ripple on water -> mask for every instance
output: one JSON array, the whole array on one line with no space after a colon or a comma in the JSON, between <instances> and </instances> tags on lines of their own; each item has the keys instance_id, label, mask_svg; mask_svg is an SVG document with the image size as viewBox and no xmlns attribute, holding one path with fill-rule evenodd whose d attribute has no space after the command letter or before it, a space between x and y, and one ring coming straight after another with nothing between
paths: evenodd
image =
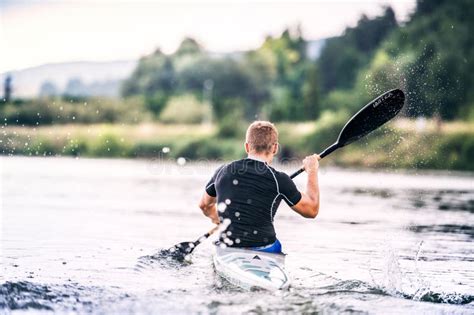
<instances>
[{"instance_id":1,"label":"ripple on water","mask_svg":"<svg viewBox=\"0 0 474 315\"><path fill-rule=\"evenodd\" d=\"M424 233L429 232L454 234L459 235L459 234L469 236L470 238L474 238L474 226L457 224L440 224L438 225L414 225L409 227L409 231L410 230L416 233Z\"/></svg>"},{"instance_id":2,"label":"ripple on water","mask_svg":"<svg viewBox=\"0 0 474 315\"><path fill-rule=\"evenodd\" d=\"M9 310L29 310L58 311L62 310L67 311L90 312L98 308L99 305L109 303L127 297L131 297L127 294L116 294L105 290L99 287L87 287L75 283L69 284L53 285L40 284L24 281L18 282L6 282L0 286L0 309Z\"/></svg>"}]
</instances>

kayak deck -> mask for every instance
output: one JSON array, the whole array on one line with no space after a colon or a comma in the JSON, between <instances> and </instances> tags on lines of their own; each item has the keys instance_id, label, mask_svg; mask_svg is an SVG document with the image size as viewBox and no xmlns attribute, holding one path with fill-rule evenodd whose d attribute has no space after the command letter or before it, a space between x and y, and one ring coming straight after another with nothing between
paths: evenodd
<instances>
[{"instance_id":1,"label":"kayak deck","mask_svg":"<svg viewBox=\"0 0 474 315\"><path fill-rule=\"evenodd\" d=\"M216 245L216 252L213 258L215 269L217 274L225 279L232 284L246 290L262 289L271 290L287 289L290 283L290 279L284 268L285 258L285 254L276 254L237 248L222 248Z\"/></svg>"}]
</instances>

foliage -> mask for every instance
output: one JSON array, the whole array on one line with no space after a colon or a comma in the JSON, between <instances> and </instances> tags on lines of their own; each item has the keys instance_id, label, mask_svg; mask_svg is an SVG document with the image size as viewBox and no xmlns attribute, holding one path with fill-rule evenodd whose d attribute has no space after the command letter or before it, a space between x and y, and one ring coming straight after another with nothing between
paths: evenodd
<instances>
[{"instance_id":1,"label":"foliage","mask_svg":"<svg viewBox=\"0 0 474 315\"><path fill-rule=\"evenodd\" d=\"M273 68L271 80L270 97L264 108L265 116L274 121L288 120L291 121L298 121L315 119L319 114L319 80L316 66L312 64L307 57L306 48L306 42L303 38L299 26L295 29L286 29L279 38L267 37L262 47L255 51L254 55L264 60L267 60L266 64Z\"/></svg>"},{"instance_id":2,"label":"foliage","mask_svg":"<svg viewBox=\"0 0 474 315\"><path fill-rule=\"evenodd\" d=\"M244 156L243 137L235 138L219 138L212 130L200 125L187 126L157 125L146 125L69 125L37 128L27 127L22 128L9 126L4 128L0 144L0 153L42 156L122 157L144 157L157 159L174 160L181 157L191 160L216 159L237 159ZM416 121L403 120L397 122L393 122L368 136L336 152L322 162L345 166L378 167L428 169L453 169L474 171L472 157L474 153L474 129L471 123L443 123L440 129L434 121L427 121L426 126L420 129ZM340 112L336 114L324 111L317 123L278 123L281 147L279 158L300 163L300 159L305 155L321 151L334 142L340 129L347 119L348 113Z\"/></svg>"},{"instance_id":3,"label":"foliage","mask_svg":"<svg viewBox=\"0 0 474 315\"><path fill-rule=\"evenodd\" d=\"M201 123L206 121L210 121L211 111L210 105L208 103L200 102L195 96L191 94L176 96L170 98L163 111L161 112L159 120L165 123L169 123L192 124Z\"/></svg>"},{"instance_id":4,"label":"foliage","mask_svg":"<svg viewBox=\"0 0 474 315\"><path fill-rule=\"evenodd\" d=\"M122 95L126 97L139 95L144 97L146 106L150 111L156 115L158 115L164 107L169 97L173 92L175 88L176 76L173 60L164 54L160 50L156 50L152 55L142 58L139 62L131 77L125 81L122 87Z\"/></svg>"},{"instance_id":5,"label":"foliage","mask_svg":"<svg viewBox=\"0 0 474 315\"><path fill-rule=\"evenodd\" d=\"M327 45L323 50L319 63L321 69L322 85L324 93L324 109L335 101L347 103L351 97L361 101L359 106L386 90L398 87L406 91L407 99L404 114L413 117L421 116L448 119L462 118L468 120L472 117L472 104L474 104L474 91L470 88L474 83L474 61L467 57L474 54L474 40L470 33L474 26L474 18L472 2L468 0L452 1L418 0L415 12L405 26L394 28L390 27L392 14L386 11L385 15L372 21L362 19L355 29L348 28L343 36L328 41ZM374 39L373 44L366 46L368 54L361 55L363 45L357 44L354 38L358 38L357 32ZM386 31L384 36L371 36L371 31L361 26L373 23L381 23L380 27Z\"/></svg>"},{"instance_id":6,"label":"foliage","mask_svg":"<svg viewBox=\"0 0 474 315\"><path fill-rule=\"evenodd\" d=\"M245 136L246 125L241 108L238 104L242 101L239 99L231 99L224 102L224 106L229 109L229 114L221 118L218 122L218 131L217 133L220 138L230 138L243 139Z\"/></svg>"},{"instance_id":7,"label":"foliage","mask_svg":"<svg viewBox=\"0 0 474 315\"><path fill-rule=\"evenodd\" d=\"M265 99L266 92L264 86L255 80L260 76L249 65L240 60L231 58L211 58L208 56L202 56L195 61L184 66L180 70L179 88L183 91L191 91L201 96L207 84L210 85L210 94L213 110L216 118L218 119L227 115L229 111L228 100L233 99L238 99L241 107L245 114L247 119L254 117L259 110L259 106L262 100Z\"/></svg>"},{"instance_id":8,"label":"foliage","mask_svg":"<svg viewBox=\"0 0 474 315\"><path fill-rule=\"evenodd\" d=\"M191 39L185 39L174 54L166 55L158 50L154 53L141 59L133 74L122 86L122 96L143 95L148 109L158 116L171 97L192 93L201 100L211 103L215 119L219 121L235 112L229 107L230 103L238 104L245 120L253 120L264 111L267 117L277 120L304 120L313 119L318 116L319 93L317 69L306 57L306 43L299 28L285 30L279 38L268 37L262 46L257 50L230 56L218 57L204 52L197 42ZM282 90L285 98L279 98ZM265 105L277 102L276 106Z\"/></svg>"},{"instance_id":9,"label":"foliage","mask_svg":"<svg viewBox=\"0 0 474 315\"><path fill-rule=\"evenodd\" d=\"M472 2L468 0L448 1L419 0L417 4L417 9L408 24L396 32L384 43L382 48L394 61L410 56L404 64L403 71L404 86L408 93L408 115L415 116L431 116L439 114L442 118L449 119L459 117L462 109L470 106L474 101L474 93L471 88L474 83L474 61L468 57L474 55L474 39L470 34L474 26L474 16Z\"/></svg>"},{"instance_id":10,"label":"foliage","mask_svg":"<svg viewBox=\"0 0 474 315\"><path fill-rule=\"evenodd\" d=\"M305 142L307 147L310 148L310 152L320 152L330 145L336 141L340 131L349 118L349 114L345 111L335 112L325 111L321 116L316 122L316 126L315 131L308 136Z\"/></svg>"},{"instance_id":11,"label":"foliage","mask_svg":"<svg viewBox=\"0 0 474 315\"><path fill-rule=\"evenodd\" d=\"M374 52L378 46L397 26L394 12L390 7L386 7L383 15L370 19L364 15L359 19L356 27L351 28L347 28L342 36L331 38L327 40L326 44L321 53L318 63L321 73L322 80L321 85L322 90L327 93L335 89L348 89L352 88L356 80L358 71L367 65L370 61Z\"/></svg>"},{"instance_id":12,"label":"foliage","mask_svg":"<svg viewBox=\"0 0 474 315\"><path fill-rule=\"evenodd\" d=\"M105 122L114 123L121 122L134 123L145 120L149 117L144 109L142 98L135 97L120 101L109 99L91 99L87 101L78 102L73 100L67 101L55 98L44 98L22 102L15 104L8 104L0 109L0 119L7 124L30 125L34 126L52 124L85 123L92 123Z\"/></svg>"}]
</instances>

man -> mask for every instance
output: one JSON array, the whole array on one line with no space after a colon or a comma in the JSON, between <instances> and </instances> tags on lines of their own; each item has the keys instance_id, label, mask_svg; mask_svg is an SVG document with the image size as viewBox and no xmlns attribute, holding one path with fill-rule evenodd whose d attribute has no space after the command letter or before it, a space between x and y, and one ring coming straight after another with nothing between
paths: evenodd
<instances>
[{"instance_id":1,"label":"man","mask_svg":"<svg viewBox=\"0 0 474 315\"><path fill-rule=\"evenodd\" d=\"M220 242L232 247L241 247L268 252L281 253L281 245L276 236L273 224L273 218L282 199L295 211L306 218L315 218L319 210L319 193L318 178L319 156L315 154L307 157L303 161L304 168L308 175L306 192L300 192L287 174L278 171L270 166L274 157L278 150L278 133L276 128L272 123L265 121L255 121L248 128L246 135L245 149L249 157L219 167L207 185L199 205L205 215L211 219L214 224L224 223L225 230L220 234Z\"/></svg>"}]
</instances>

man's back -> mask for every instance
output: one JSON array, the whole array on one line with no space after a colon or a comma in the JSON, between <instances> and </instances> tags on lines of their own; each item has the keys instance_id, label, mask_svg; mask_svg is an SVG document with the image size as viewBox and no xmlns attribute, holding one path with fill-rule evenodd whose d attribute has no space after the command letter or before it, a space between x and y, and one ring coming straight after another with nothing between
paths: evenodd
<instances>
[{"instance_id":1,"label":"man's back","mask_svg":"<svg viewBox=\"0 0 474 315\"><path fill-rule=\"evenodd\" d=\"M288 205L293 206L300 201L301 195L292 180L284 173L275 170L265 162L251 158L247 158L224 165L217 170L212 178L206 186L206 193L217 198L218 209L220 221L230 223L220 238L227 246L242 247L255 247L268 245L276 241L276 236L273 224L273 218L282 199L286 201Z\"/></svg>"}]
</instances>

